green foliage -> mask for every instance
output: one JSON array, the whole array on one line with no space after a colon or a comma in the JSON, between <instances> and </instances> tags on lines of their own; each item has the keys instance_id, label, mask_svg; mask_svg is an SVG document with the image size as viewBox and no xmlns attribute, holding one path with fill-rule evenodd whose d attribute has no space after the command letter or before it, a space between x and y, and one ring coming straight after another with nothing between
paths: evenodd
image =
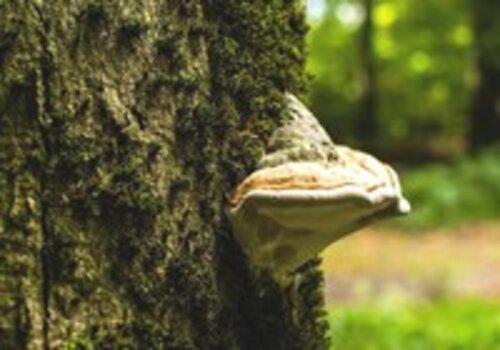
<instances>
[{"instance_id":1,"label":"green foliage","mask_svg":"<svg viewBox=\"0 0 500 350\"><path fill-rule=\"evenodd\" d=\"M468 0L420 1L384 0L375 2L373 15L374 29L372 36L376 62L377 110L381 126L381 139L377 141L387 154L408 152L413 154L432 153L457 153L462 145L459 141L464 136L473 83L472 46L472 31ZM352 0L325 0L326 10L321 18L312 22L312 30L309 37L309 52L308 70L314 77L311 94L312 108L337 141L357 144L360 140L356 139L354 124L360 109L364 80L362 69L359 33L364 17L362 1ZM399 151L394 151L394 145L398 145Z\"/></svg>"},{"instance_id":2,"label":"green foliage","mask_svg":"<svg viewBox=\"0 0 500 350\"><path fill-rule=\"evenodd\" d=\"M347 307L336 307L329 313L329 320L333 336L332 349L347 350L351 349L390 350L402 349L409 350L430 350L435 349L448 350L500 349L500 303L477 300L458 300L437 301L430 303L376 305Z\"/></svg>"},{"instance_id":3,"label":"green foliage","mask_svg":"<svg viewBox=\"0 0 500 350\"><path fill-rule=\"evenodd\" d=\"M500 148L493 148L473 158L469 157L450 165L430 165L420 168L403 172L402 177L405 193L413 205L413 213L400 221L403 226L414 229L453 224L468 221L484 219L494 219L500 217Z\"/></svg>"}]
</instances>

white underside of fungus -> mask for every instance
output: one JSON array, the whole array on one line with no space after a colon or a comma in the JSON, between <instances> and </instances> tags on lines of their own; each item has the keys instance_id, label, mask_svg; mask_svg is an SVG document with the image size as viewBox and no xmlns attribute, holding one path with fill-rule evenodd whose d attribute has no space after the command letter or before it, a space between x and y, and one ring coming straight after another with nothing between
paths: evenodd
<instances>
[{"instance_id":1,"label":"white underside of fungus","mask_svg":"<svg viewBox=\"0 0 500 350\"><path fill-rule=\"evenodd\" d=\"M280 281L307 261L317 255L329 245L349 233L380 219L405 214L410 211L410 204L403 198L398 177L392 168L367 154L344 146L335 146L314 117L295 97L287 95L292 116L289 123L278 129L270 140L270 147L274 151L262 158L263 168L249 175L232 193L230 211L235 235L252 263L270 271Z\"/></svg>"}]
</instances>

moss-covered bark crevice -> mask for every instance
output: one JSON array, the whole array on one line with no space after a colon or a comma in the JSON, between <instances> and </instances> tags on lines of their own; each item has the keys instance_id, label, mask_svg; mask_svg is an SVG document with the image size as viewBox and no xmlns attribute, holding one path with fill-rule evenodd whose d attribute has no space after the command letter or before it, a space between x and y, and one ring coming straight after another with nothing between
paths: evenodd
<instances>
[{"instance_id":1,"label":"moss-covered bark crevice","mask_svg":"<svg viewBox=\"0 0 500 350\"><path fill-rule=\"evenodd\" d=\"M0 348L27 349L81 347L151 349L316 349L324 347L324 325L317 318L322 307L321 280L314 263L304 267L288 290L283 290L263 271L253 271L234 240L226 216L227 193L256 166L270 133L284 117L283 91L304 92L304 15L299 1L157 1L151 0L110 2L99 0L24 2L9 0L0 2L0 246L0 278L8 290L0 295L0 308L6 312L0 323Z\"/></svg>"}]
</instances>

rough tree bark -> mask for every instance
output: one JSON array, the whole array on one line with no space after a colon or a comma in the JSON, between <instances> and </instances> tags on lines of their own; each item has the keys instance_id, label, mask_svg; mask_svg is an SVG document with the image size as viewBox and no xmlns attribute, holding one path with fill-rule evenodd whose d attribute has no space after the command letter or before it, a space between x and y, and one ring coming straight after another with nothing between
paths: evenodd
<instances>
[{"instance_id":1,"label":"rough tree bark","mask_svg":"<svg viewBox=\"0 0 500 350\"><path fill-rule=\"evenodd\" d=\"M485 146L500 142L500 60L499 56L500 52L500 5L498 1L492 0L478 0L471 3L473 15L476 51L476 62L478 78L478 82L475 90L470 119L470 126L469 137L470 145L473 150L477 150Z\"/></svg>"},{"instance_id":2,"label":"rough tree bark","mask_svg":"<svg viewBox=\"0 0 500 350\"><path fill-rule=\"evenodd\" d=\"M321 276L314 261L302 268L292 285L283 290L263 272L252 270L233 238L226 215L227 194L253 169L269 134L285 118L283 92L303 93L304 34L305 30L301 1L193 0L71 0L0 0L0 320L0 349L318 349L326 347L324 323L317 318L322 315Z\"/></svg>"}]
</instances>

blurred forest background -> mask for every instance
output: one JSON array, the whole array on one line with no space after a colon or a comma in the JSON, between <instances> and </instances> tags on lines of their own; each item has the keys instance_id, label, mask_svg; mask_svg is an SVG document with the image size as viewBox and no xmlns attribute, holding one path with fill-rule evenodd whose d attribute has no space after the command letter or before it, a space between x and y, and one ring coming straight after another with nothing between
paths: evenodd
<instances>
[{"instance_id":1,"label":"blurred forest background","mask_svg":"<svg viewBox=\"0 0 500 350\"><path fill-rule=\"evenodd\" d=\"M354 145L396 165L401 174L405 192L415 209L409 217L348 238L326 251L324 266L327 282L327 300L332 310L329 316L335 349L500 349L500 0L442 0L438 1L380 0L309 0L308 71L311 76L309 105L337 143Z\"/></svg>"}]
</instances>

